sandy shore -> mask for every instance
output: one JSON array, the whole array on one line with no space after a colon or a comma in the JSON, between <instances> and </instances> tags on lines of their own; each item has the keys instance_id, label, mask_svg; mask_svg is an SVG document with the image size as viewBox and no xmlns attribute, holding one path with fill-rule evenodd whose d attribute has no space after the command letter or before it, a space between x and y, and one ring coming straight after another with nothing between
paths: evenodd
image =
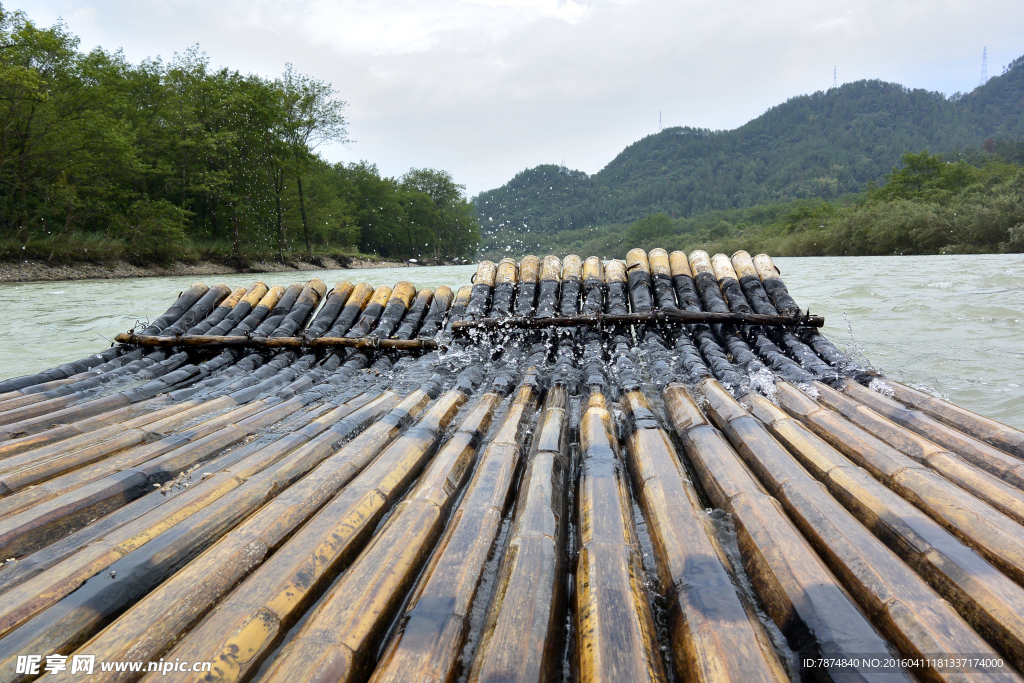
<instances>
[{"instance_id":1,"label":"sandy shore","mask_svg":"<svg viewBox=\"0 0 1024 683\"><path fill-rule=\"evenodd\" d=\"M247 268L240 269L221 263L206 261L190 263L176 263L165 266L138 266L122 261L103 263L81 263L69 265L53 265L40 261L0 262L0 282L24 282L128 278L191 275L207 275L249 273L284 272L399 267L405 266L404 262L380 261L352 258L339 259L324 257L319 260L321 265L294 259L287 264L271 261L251 262Z\"/></svg>"}]
</instances>

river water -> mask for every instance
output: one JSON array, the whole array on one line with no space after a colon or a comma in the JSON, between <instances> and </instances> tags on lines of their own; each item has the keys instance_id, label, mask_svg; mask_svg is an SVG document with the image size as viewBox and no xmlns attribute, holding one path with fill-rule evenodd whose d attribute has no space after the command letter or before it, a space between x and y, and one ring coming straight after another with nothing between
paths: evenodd
<instances>
[{"instance_id":1,"label":"river water","mask_svg":"<svg viewBox=\"0 0 1024 683\"><path fill-rule=\"evenodd\" d=\"M1024 429L1024 255L779 258L775 260L799 305L827 318L824 333L840 347L894 379L943 396L964 407L1016 427ZM115 334L161 314L196 277L185 277L0 284L5 313L0 329L0 379L36 372L104 349ZM467 285L476 266L431 267L206 276L207 285L220 282L236 287L260 279L269 284L289 284L315 275L331 285L338 280L364 281L376 286L407 280L420 287Z\"/></svg>"}]
</instances>

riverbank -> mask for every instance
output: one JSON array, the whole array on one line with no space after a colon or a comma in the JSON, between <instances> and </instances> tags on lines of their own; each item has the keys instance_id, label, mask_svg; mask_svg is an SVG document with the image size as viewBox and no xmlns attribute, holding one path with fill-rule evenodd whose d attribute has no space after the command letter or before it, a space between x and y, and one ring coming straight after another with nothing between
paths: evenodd
<instances>
[{"instance_id":1,"label":"riverbank","mask_svg":"<svg viewBox=\"0 0 1024 683\"><path fill-rule=\"evenodd\" d=\"M247 273L251 274L349 269L384 268L405 267L405 263L356 256L348 257L324 257L307 260L293 258L283 263L275 261L252 261L240 266L218 261L204 260L193 262L179 262L162 265L151 264L139 266L123 260L105 262L80 262L68 264L52 264L38 260L28 260L13 262L0 261L0 282L8 283L152 277L221 275Z\"/></svg>"}]
</instances>

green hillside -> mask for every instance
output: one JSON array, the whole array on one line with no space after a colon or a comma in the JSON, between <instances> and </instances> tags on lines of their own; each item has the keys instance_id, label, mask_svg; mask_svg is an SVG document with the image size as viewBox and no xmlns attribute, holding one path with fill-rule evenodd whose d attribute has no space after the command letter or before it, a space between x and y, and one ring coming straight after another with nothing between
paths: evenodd
<instances>
[{"instance_id":1,"label":"green hillside","mask_svg":"<svg viewBox=\"0 0 1024 683\"><path fill-rule=\"evenodd\" d=\"M822 92L792 98L735 130L723 131L677 127L643 138L627 148L595 175L546 164L521 172L504 186L480 194L473 200L483 229L484 251L530 249L567 231L605 231L606 226L625 225L646 215L663 213L673 220L795 200L832 201L860 191L894 169L905 152L953 153L980 147L987 139L1024 140L1024 57L1015 60L1004 72L969 94L949 96L876 80L855 82Z\"/></svg>"}]
</instances>

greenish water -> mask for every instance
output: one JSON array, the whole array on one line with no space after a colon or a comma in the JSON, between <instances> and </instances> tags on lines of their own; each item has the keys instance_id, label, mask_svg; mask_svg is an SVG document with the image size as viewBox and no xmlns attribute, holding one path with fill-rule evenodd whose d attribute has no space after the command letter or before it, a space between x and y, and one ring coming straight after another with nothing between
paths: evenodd
<instances>
[{"instance_id":1,"label":"greenish water","mask_svg":"<svg viewBox=\"0 0 1024 683\"><path fill-rule=\"evenodd\" d=\"M964 407L1022 429L1024 423L1024 255L780 258L776 260L792 293L800 305L826 317L825 334L841 348L870 361L874 367L894 379L937 393ZM0 285L7 315L0 329L0 379L35 372L101 350L115 334L162 313L196 277L171 277ZM419 287L468 284L475 266L319 271L314 274L329 284L342 280L382 285L408 279ZM269 284L288 284L310 277L300 272L256 275L210 276L203 281L238 286L260 279Z\"/></svg>"}]
</instances>

